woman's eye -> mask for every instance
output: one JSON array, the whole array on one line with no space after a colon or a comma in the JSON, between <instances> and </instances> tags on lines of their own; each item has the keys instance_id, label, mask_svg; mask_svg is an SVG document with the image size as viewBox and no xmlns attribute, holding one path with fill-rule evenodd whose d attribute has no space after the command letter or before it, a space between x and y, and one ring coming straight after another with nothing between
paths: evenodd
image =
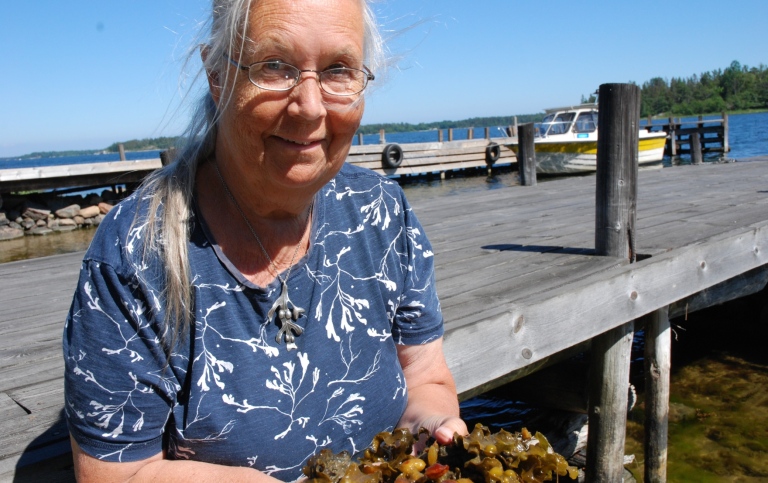
<instances>
[{"instance_id":1,"label":"woman's eye","mask_svg":"<svg viewBox=\"0 0 768 483\"><path fill-rule=\"evenodd\" d=\"M283 70L285 65L283 62L274 60L276 61L268 61L264 62L263 67L263 68L267 70L278 71Z\"/></svg>"}]
</instances>

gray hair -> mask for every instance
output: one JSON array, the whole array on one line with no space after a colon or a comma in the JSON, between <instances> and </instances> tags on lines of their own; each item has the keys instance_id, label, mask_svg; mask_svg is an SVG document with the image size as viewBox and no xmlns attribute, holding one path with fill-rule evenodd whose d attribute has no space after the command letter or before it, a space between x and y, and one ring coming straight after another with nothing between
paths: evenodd
<instances>
[{"instance_id":1,"label":"gray hair","mask_svg":"<svg viewBox=\"0 0 768 483\"><path fill-rule=\"evenodd\" d=\"M218 128L219 111L210 92L207 90L199 100L172 162L147 178L138 192L139 200L147 200L148 210L143 255L144 259L154 259L162 264L164 271L164 285L166 340L166 349L170 351L180 335L184 335L192 322L194 302L187 248L191 227L192 201L197 167L214 153ZM206 71L219 73L218 81L222 87L235 84L227 68L225 55L231 58L234 52L242 52L246 39L244 34L252 7L258 0L213 0L209 21L201 27L200 44L205 51L203 67L197 75L198 79L204 78ZM364 21L364 63L375 73L384 67L385 57L382 38L370 4L372 0L359 0L363 3ZM189 52L188 57L199 54L196 47ZM228 99L219 101L225 103Z\"/></svg>"}]
</instances>

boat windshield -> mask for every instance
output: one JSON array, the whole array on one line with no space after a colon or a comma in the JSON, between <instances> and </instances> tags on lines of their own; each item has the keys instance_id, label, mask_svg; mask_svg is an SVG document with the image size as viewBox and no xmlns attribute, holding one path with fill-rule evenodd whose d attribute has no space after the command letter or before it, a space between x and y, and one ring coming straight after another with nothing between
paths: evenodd
<instances>
[{"instance_id":1,"label":"boat windshield","mask_svg":"<svg viewBox=\"0 0 768 483\"><path fill-rule=\"evenodd\" d=\"M581 112L578 116L575 123L574 131L578 133L586 133L595 132L597 128L598 119L598 115L597 111L590 111L586 112Z\"/></svg>"},{"instance_id":2,"label":"boat windshield","mask_svg":"<svg viewBox=\"0 0 768 483\"><path fill-rule=\"evenodd\" d=\"M550 135L565 134L570 130L575 114L571 112L564 112L547 115L539 126L538 132L539 136L544 137Z\"/></svg>"}]
</instances>

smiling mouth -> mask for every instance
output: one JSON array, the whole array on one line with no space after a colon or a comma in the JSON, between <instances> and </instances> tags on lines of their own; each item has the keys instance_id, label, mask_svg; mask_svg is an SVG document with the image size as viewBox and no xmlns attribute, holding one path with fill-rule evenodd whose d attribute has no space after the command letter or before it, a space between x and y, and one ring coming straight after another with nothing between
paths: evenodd
<instances>
[{"instance_id":1,"label":"smiling mouth","mask_svg":"<svg viewBox=\"0 0 768 483\"><path fill-rule=\"evenodd\" d=\"M282 140L289 143L301 146L308 146L316 142L317 141L299 141L281 137L279 136L275 136Z\"/></svg>"}]
</instances>

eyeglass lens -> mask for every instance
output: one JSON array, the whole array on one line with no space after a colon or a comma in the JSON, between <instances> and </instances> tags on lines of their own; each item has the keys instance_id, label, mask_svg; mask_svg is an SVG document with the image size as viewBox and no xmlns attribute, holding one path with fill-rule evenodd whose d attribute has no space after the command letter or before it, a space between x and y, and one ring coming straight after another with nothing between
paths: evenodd
<instances>
[{"instance_id":1,"label":"eyeglass lens","mask_svg":"<svg viewBox=\"0 0 768 483\"><path fill-rule=\"evenodd\" d=\"M301 74L300 70L292 65L281 62L267 62L253 63L249 69L249 78L256 85L265 89L280 90L288 90L297 84ZM350 68L341 67L324 70L318 73L319 81L323 90L331 94L340 95L353 95L362 91L367 86L368 76L364 71Z\"/></svg>"}]
</instances>

